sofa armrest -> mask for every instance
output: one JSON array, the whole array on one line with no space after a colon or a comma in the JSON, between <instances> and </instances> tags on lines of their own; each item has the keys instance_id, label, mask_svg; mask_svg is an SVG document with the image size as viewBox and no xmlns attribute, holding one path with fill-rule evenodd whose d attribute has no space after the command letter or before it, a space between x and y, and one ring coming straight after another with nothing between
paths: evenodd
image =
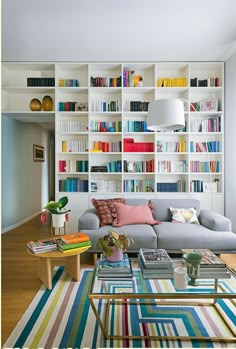
<instances>
[{"instance_id":1,"label":"sofa armrest","mask_svg":"<svg viewBox=\"0 0 236 349\"><path fill-rule=\"evenodd\" d=\"M94 209L88 209L80 216L79 220L78 225L79 232L81 230L95 230L99 228L100 224L100 222L98 217L96 214L96 210Z\"/></svg>"},{"instance_id":2,"label":"sofa armrest","mask_svg":"<svg viewBox=\"0 0 236 349\"><path fill-rule=\"evenodd\" d=\"M202 209L200 212L199 216L199 220L200 224L214 231L231 231L232 227L231 220L218 213L214 212L210 210Z\"/></svg>"}]
</instances>

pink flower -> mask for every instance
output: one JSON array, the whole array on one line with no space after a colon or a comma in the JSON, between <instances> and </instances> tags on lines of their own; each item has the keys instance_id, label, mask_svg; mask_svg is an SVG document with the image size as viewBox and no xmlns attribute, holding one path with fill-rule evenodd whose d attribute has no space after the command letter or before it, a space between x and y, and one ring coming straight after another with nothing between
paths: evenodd
<instances>
[{"instance_id":1,"label":"pink flower","mask_svg":"<svg viewBox=\"0 0 236 349\"><path fill-rule=\"evenodd\" d=\"M66 213L65 216L66 221L69 221L70 216L68 215L70 214Z\"/></svg>"},{"instance_id":2,"label":"pink flower","mask_svg":"<svg viewBox=\"0 0 236 349\"><path fill-rule=\"evenodd\" d=\"M42 223L44 224L46 221L46 219L47 217L45 212L44 211L41 215L41 219L40 217Z\"/></svg>"}]
</instances>

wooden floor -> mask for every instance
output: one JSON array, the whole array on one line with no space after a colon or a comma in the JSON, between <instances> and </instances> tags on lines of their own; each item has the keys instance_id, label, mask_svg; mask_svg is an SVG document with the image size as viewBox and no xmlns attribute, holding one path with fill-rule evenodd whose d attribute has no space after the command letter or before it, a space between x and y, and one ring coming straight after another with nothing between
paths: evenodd
<instances>
[{"instance_id":1,"label":"wooden floor","mask_svg":"<svg viewBox=\"0 0 236 349\"><path fill-rule=\"evenodd\" d=\"M44 239L50 237L50 226L46 224L42 224L39 217L37 217L15 229L6 233L2 234L2 318L2 332L1 340L3 345L7 339L27 308L42 284L37 275L38 267L38 258L30 255L26 252L26 245L29 240ZM89 254L85 253L81 255L81 266L85 266L93 267L93 257ZM53 265L64 265L64 260L57 259L57 263Z\"/></svg>"},{"instance_id":2,"label":"wooden floor","mask_svg":"<svg viewBox=\"0 0 236 349\"><path fill-rule=\"evenodd\" d=\"M36 217L23 225L2 235L1 241L2 247L2 323L1 340L3 345L22 316L42 284L37 275L38 259L37 257L29 255L26 251L26 243L30 240L42 239L50 237L50 229L49 224L42 224L39 217ZM88 253L83 253L81 256L81 267L92 267L93 262L92 256ZM236 255L222 255L222 258L232 267L236 267ZM63 265L64 263L63 258L61 261L57 259L57 265Z\"/></svg>"}]
</instances>

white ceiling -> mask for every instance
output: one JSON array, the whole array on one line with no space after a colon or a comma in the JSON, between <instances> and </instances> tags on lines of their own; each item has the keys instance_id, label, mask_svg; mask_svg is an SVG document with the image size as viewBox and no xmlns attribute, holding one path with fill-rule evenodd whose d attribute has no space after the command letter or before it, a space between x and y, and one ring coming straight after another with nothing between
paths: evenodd
<instances>
[{"instance_id":1,"label":"white ceiling","mask_svg":"<svg viewBox=\"0 0 236 349\"><path fill-rule=\"evenodd\" d=\"M2 59L10 61L64 61L129 61L168 61L227 60L236 50L236 0L78 0L40 0L40 2L29 0L2 0Z\"/></svg>"}]
</instances>

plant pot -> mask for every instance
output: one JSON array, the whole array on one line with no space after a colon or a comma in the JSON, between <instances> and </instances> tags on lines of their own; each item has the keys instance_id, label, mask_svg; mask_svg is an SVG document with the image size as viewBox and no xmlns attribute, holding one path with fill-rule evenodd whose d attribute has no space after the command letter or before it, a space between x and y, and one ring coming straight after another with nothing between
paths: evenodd
<instances>
[{"instance_id":1,"label":"plant pot","mask_svg":"<svg viewBox=\"0 0 236 349\"><path fill-rule=\"evenodd\" d=\"M64 224L66 220L65 218L65 214L52 214L52 226L55 228L59 228L64 227Z\"/></svg>"},{"instance_id":2,"label":"plant pot","mask_svg":"<svg viewBox=\"0 0 236 349\"><path fill-rule=\"evenodd\" d=\"M112 247L113 252L111 256L106 256L106 259L113 262L117 262L122 260L123 258L123 251L122 249L116 250L118 249L114 249L116 248L112 246L111 249Z\"/></svg>"}]
</instances>

